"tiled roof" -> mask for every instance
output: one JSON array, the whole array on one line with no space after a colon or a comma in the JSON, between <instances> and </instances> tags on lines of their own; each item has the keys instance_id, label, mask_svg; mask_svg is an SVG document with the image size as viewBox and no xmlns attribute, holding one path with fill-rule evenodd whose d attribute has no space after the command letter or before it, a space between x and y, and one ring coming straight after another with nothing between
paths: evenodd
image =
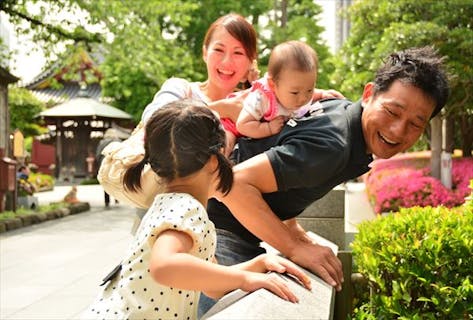
<instances>
[{"instance_id":1,"label":"tiled roof","mask_svg":"<svg viewBox=\"0 0 473 320\"><path fill-rule=\"evenodd\" d=\"M54 104L62 103L74 98L79 97L84 97L84 96L99 100L101 96L101 86L97 83L89 84L86 88L81 90L79 83L75 82L68 82L63 84L62 88L58 89L54 89L49 87L42 89L31 89L27 87L35 97L41 101L46 103L51 102Z\"/></svg>"},{"instance_id":2,"label":"tiled roof","mask_svg":"<svg viewBox=\"0 0 473 320\"><path fill-rule=\"evenodd\" d=\"M46 103L54 104L62 103L77 97L88 97L98 100L101 96L101 88L99 81L104 77L87 51L80 47L68 55L66 53L63 58L58 60L44 70L31 81L20 86L30 90L39 100Z\"/></svg>"}]
</instances>

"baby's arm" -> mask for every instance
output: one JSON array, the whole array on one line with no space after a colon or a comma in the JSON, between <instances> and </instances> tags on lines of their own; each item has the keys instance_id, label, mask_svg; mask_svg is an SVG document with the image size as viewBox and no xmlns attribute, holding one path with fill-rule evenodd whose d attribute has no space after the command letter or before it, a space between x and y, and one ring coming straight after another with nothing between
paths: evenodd
<instances>
[{"instance_id":1,"label":"baby's arm","mask_svg":"<svg viewBox=\"0 0 473 320\"><path fill-rule=\"evenodd\" d=\"M242 135L253 138L262 138L270 136L276 134L280 132L285 122L285 118L283 116L279 116L269 122L264 122L257 119L244 109L240 112L236 125L238 130Z\"/></svg>"}]
</instances>

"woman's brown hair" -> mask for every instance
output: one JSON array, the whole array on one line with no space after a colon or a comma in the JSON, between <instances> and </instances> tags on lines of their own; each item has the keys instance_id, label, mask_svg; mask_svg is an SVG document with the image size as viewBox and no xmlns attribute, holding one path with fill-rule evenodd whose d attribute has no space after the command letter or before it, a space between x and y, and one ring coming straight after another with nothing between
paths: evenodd
<instances>
[{"instance_id":1,"label":"woman's brown hair","mask_svg":"<svg viewBox=\"0 0 473 320\"><path fill-rule=\"evenodd\" d=\"M219 27L224 27L229 34L236 39L242 44L249 59L252 61L257 58L257 35L255 30L253 26L242 16L234 13L230 13L219 18L211 24L205 36L203 44L206 48L209 46L212 36L215 30Z\"/></svg>"}]
</instances>

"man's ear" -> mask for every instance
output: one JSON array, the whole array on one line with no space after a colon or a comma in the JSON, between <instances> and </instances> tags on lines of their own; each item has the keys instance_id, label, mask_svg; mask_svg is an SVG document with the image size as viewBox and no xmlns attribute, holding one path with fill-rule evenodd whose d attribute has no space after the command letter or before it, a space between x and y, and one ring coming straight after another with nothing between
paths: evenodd
<instances>
[{"instance_id":1,"label":"man's ear","mask_svg":"<svg viewBox=\"0 0 473 320\"><path fill-rule=\"evenodd\" d=\"M374 83L370 82L368 83L366 83L364 88L362 98L362 102L363 104L367 104L372 97L373 93L374 85Z\"/></svg>"}]
</instances>

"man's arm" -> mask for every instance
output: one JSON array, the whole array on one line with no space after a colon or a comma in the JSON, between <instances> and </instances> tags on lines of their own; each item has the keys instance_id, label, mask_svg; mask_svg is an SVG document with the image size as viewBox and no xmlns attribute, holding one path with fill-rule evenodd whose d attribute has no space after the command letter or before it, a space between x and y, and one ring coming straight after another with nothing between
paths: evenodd
<instances>
[{"instance_id":1,"label":"man's arm","mask_svg":"<svg viewBox=\"0 0 473 320\"><path fill-rule=\"evenodd\" d=\"M229 209L236 218L252 233L275 248L292 261L314 272L328 283L340 290L343 279L341 263L330 248L305 241L291 231L273 212L263 199L262 193L277 192L277 185L273 170L267 155L263 153L234 166L234 186L228 195L219 198Z\"/></svg>"}]
</instances>

